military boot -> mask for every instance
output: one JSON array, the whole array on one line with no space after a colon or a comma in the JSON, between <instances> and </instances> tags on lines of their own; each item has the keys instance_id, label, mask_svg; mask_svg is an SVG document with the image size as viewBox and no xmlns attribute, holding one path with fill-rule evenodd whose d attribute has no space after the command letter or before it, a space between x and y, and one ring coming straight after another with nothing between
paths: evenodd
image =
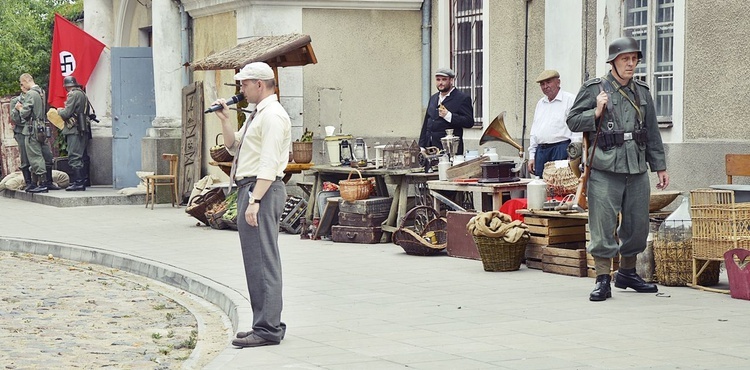
<instances>
[{"instance_id":1,"label":"military boot","mask_svg":"<svg viewBox=\"0 0 750 370\"><path fill-rule=\"evenodd\" d=\"M27 191L35 186L33 184L32 182L32 178L31 173L29 167L20 168L23 175L25 184L24 191Z\"/></svg>"},{"instance_id":2,"label":"military boot","mask_svg":"<svg viewBox=\"0 0 750 370\"><path fill-rule=\"evenodd\" d=\"M615 287L622 289L630 288L640 293L654 293L658 292L658 287L654 284L645 282L636 272L635 268L626 269L620 268L615 275Z\"/></svg>"},{"instance_id":3,"label":"military boot","mask_svg":"<svg viewBox=\"0 0 750 370\"><path fill-rule=\"evenodd\" d=\"M45 185L48 189L49 190L61 190L61 188L56 185L52 180L52 165L48 165L47 167L46 165L46 180Z\"/></svg>"},{"instance_id":4,"label":"military boot","mask_svg":"<svg viewBox=\"0 0 750 370\"><path fill-rule=\"evenodd\" d=\"M90 179L90 158L89 160L87 156L83 161L82 174L81 172L84 187L89 187L91 186Z\"/></svg>"},{"instance_id":5,"label":"military boot","mask_svg":"<svg viewBox=\"0 0 750 370\"><path fill-rule=\"evenodd\" d=\"M73 178L70 185L66 189L66 191L85 191L85 187L84 183L85 179L83 179L82 172L82 168L73 168L71 172L72 172Z\"/></svg>"},{"instance_id":6,"label":"military boot","mask_svg":"<svg viewBox=\"0 0 750 370\"><path fill-rule=\"evenodd\" d=\"M27 192L32 193L47 193L48 189L45 184L46 182L46 177L45 173L40 175L35 175L38 179L38 185L33 188L28 190Z\"/></svg>"},{"instance_id":7,"label":"military boot","mask_svg":"<svg viewBox=\"0 0 750 370\"><path fill-rule=\"evenodd\" d=\"M611 276L608 274L604 274L600 275L597 275L596 279L595 288L590 294L590 301L603 301L612 296L610 283L611 281Z\"/></svg>"}]
</instances>

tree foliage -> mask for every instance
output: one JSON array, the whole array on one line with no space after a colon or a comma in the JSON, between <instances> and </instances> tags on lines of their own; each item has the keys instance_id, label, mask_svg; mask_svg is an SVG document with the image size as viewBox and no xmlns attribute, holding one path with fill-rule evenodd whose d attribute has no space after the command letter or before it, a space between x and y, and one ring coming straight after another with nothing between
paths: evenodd
<instances>
[{"instance_id":1,"label":"tree foliage","mask_svg":"<svg viewBox=\"0 0 750 370\"><path fill-rule=\"evenodd\" d=\"M15 95L20 92L19 77L22 73L30 73L34 78L36 83L46 89L49 79L50 56L53 27L54 14L58 13L65 18L75 22L83 19L83 0L29 0L21 1L1 0L0 5L0 65L0 96Z\"/></svg>"}]
</instances>

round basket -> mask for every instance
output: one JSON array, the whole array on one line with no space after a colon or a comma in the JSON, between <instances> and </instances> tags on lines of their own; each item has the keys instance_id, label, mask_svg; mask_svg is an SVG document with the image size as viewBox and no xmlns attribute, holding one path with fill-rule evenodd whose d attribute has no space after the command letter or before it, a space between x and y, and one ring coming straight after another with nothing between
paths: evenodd
<instances>
[{"instance_id":1,"label":"round basket","mask_svg":"<svg viewBox=\"0 0 750 370\"><path fill-rule=\"evenodd\" d=\"M362 178L361 171L354 169L349 174L347 180L341 180L339 183L339 190L342 198L347 201L354 201L368 198L373 188L372 183L369 179ZM359 175L359 179L352 180L351 177L355 171Z\"/></svg>"},{"instance_id":2,"label":"round basket","mask_svg":"<svg viewBox=\"0 0 750 370\"><path fill-rule=\"evenodd\" d=\"M309 163L312 161L313 153L313 142L292 142L292 155L294 162L300 164Z\"/></svg>"},{"instance_id":3,"label":"round basket","mask_svg":"<svg viewBox=\"0 0 750 370\"><path fill-rule=\"evenodd\" d=\"M548 162L544 165L543 176L544 181L548 184L548 191L554 196L564 196L570 194L575 194L577 190L579 182L579 178L575 176L571 168L568 166L561 168L556 168L554 161L552 162Z\"/></svg>"},{"instance_id":4,"label":"round basket","mask_svg":"<svg viewBox=\"0 0 750 370\"><path fill-rule=\"evenodd\" d=\"M234 158L228 151L224 144L218 144L218 139L221 134L217 134L215 141L217 145L210 149L210 155L213 160L217 162L232 162Z\"/></svg>"},{"instance_id":5,"label":"round basket","mask_svg":"<svg viewBox=\"0 0 750 370\"><path fill-rule=\"evenodd\" d=\"M519 270L522 261L525 255L525 251L528 241L528 237L523 237L514 243L508 243L502 238L498 238L474 235L473 238L479 252L483 265L485 271L514 271Z\"/></svg>"},{"instance_id":6,"label":"round basket","mask_svg":"<svg viewBox=\"0 0 750 370\"><path fill-rule=\"evenodd\" d=\"M660 210L673 202L681 192L679 191L662 191L658 192L652 192L650 195L649 208L649 212L655 212Z\"/></svg>"},{"instance_id":7,"label":"round basket","mask_svg":"<svg viewBox=\"0 0 750 370\"><path fill-rule=\"evenodd\" d=\"M406 254L424 256L429 256L438 254L447 247L447 222L445 218L440 217L439 213L434 208L427 206L418 206L413 208L402 218L398 228L392 235L392 239L393 243L403 248ZM415 228L409 227L405 227L405 222L412 213L422 209L428 210L432 212L434 218L425 225L423 230L418 232ZM427 240L426 235L432 231L434 234L436 243Z\"/></svg>"},{"instance_id":8,"label":"round basket","mask_svg":"<svg viewBox=\"0 0 750 370\"><path fill-rule=\"evenodd\" d=\"M692 270L693 266L692 253L692 238L682 240L663 238L655 240L653 248L656 280L662 285L671 286L686 286L692 283L693 275ZM710 286L717 285L719 281L720 267L720 261L711 261L705 270L698 277L697 285L704 286Z\"/></svg>"}]
</instances>

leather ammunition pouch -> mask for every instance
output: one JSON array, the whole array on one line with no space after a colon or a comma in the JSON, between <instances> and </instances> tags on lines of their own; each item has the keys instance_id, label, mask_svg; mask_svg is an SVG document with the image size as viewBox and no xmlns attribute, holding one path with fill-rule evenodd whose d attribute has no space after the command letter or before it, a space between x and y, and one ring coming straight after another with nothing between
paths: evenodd
<instances>
[{"instance_id":1,"label":"leather ammunition pouch","mask_svg":"<svg viewBox=\"0 0 750 370\"><path fill-rule=\"evenodd\" d=\"M625 140L625 134L623 130L609 130L605 131L600 131L597 135L597 146L603 150L610 150L623 144Z\"/></svg>"},{"instance_id":2,"label":"leather ammunition pouch","mask_svg":"<svg viewBox=\"0 0 750 370\"><path fill-rule=\"evenodd\" d=\"M51 136L51 132L45 123L41 121L36 120L32 122L32 132L36 140L41 143L45 142L47 138Z\"/></svg>"},{"instance_id":3,"label":"leather ammunition pouch","mask_svg":"<svg viewBox=\"0 0 750 370\"><path fill-rule=\"evenodd\" d=\"M647 131L645 127L640 127L642 128L636 129L633 133L633 138L636 142L637 144L642 146L647 144L648 138Z\"/></svg>"},{"instance_id":4,"label":"leather ammunition pouch","mask_svg":"<svg viewBox=\"0 0 750 370\"><path fill-rule=\"evenodd\" d=\"M65 127L69 129L71 129L76 126L77 126L77 118L74 116L65 121Z\"/></svg>"}]
</instances>

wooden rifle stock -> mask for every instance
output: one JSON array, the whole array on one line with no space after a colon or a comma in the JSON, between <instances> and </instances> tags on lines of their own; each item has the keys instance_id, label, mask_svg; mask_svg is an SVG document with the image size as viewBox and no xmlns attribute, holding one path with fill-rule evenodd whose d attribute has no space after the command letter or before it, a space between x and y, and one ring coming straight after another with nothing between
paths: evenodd
<instances>
[{"instance_id":1,"label":"wooden rifle stock","mask_svg":"<svg viewBox=\"0 0 750 370\"><path fill-rule=\"evenodd\" d=\"M587 182L590 175L591 168L589 164L590 162L590 158L588 158L588 154L589 140L587 133L584 133L583 138L582 153L586 155L586 160L582 161L584 168L579 179L579 183L575 195L574 201L574 205L576 205L583 210L587 210L587 203L586 194Z\"/></svg>"}]
</instances>

